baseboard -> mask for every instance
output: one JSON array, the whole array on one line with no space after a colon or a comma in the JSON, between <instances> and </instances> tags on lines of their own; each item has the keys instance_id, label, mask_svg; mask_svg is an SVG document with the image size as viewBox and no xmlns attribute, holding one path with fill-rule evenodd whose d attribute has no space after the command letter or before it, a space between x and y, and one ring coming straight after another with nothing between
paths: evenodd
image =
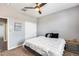
<instances>
[{"instance_id":1,"label":"baseboard","mask_svg":"<svg viewBox=\"0 0 79 59\"><path fill-rule=\"evenodd\" d=\"M14 49L23 45L17 45L19 46L14 46L10 48L7 49L9 50Z\"/></svg>"}]
</instances>

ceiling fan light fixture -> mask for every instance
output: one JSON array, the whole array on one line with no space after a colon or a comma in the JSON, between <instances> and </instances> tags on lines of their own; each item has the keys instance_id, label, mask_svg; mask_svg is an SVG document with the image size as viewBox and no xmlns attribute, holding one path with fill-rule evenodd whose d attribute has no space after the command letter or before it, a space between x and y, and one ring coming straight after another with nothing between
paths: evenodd
<instances>
[{"instance_id":1,"label":"ceiling fan light fixture","mask_svg":"<svg viewBox=\"0 0 79 59\"><path fill-rule=\"evenodd\" d=\"M36 2L35 7L25 7L21 10L24 11L26 11L28 9L35 9L35 12L36 10L39 14L43 13L41 11L41 7L42 7L47 3L37 3Z\"/></svg>"},{"instance_id":2,"label":"ceiling fan light fixture","mask_svg":"<svg viewBox=\"0 0 79 59\"><path fill-rule=\"evenodd\" d=\"M35 11L38 11L36 12L40 11L40 9L38 6L36 9L35 7Z\"/></svg>"}]
</instances>

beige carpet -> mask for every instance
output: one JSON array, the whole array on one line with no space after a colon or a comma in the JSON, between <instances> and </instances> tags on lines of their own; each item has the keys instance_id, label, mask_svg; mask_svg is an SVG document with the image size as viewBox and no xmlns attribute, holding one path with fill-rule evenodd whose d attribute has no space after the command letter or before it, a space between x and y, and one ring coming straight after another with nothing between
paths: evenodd
<instances>
[{"instance_id":1,"label":"beige carpet","mask_svg":"<svg viewBox=\"0 0 79 59\"><path fill-rule=\"evenodd\" d=\"M64 56L79 56L79 54L78 53L74 53L69 51L64 51Z\"/></svg>"},{"instance_id":2,"label":"beige carpet","mask_svg":"<svg viewBox=\"0 0 79 59\"><path fill-rule=\"evenodd\" d=\"M36 55L32 53L29 51L22 48L24 47L19 47L17 48L12 50L6 51L0 51L0 56L34 56ZM65 51L64 54L64 56L79 56L79 54L74 53L67 51Z\"/></svg>"},{"instance_id":3,"label":"beige carpet","mask_svg":"<svg viewBox=\"0 0 79 59\"><path fill-rule=\"evenodd\" d=\"M0 52L0 55L3 56L33 56L33 54L27 50L23 49L23 47L19 47L19 48L14 49L7 51L9 50Z\"/></svg>"}]
</instances>

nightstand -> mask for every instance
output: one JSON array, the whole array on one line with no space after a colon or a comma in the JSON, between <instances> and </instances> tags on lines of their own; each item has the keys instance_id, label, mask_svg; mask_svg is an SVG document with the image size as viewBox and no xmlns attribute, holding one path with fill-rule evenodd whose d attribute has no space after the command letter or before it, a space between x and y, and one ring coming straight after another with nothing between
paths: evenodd
<instances>
[{"instance_id":1,"label":"nightstand","mask_svg":"<svg viewBox=\"0 0 79 59\"><path fill-rule=\"evenodd\" d=\"M79 53L79 41L75 39L73 40L66 40L66 44L65 49L68 51L76 53Z\"/></svg>"}]
</instances>

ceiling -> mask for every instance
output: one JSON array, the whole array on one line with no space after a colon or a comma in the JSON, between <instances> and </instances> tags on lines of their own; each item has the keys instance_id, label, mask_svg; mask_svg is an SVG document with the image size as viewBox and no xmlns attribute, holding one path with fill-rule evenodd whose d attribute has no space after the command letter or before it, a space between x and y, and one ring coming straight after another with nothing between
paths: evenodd
<instances>
[{"instance_id":1,"label":"ceiling","mask_svg":"<svg viewBox=\"0 0 79 59\"><path fill-rule=\"evenodd\" d=\"M30 9L24 12L23 10L22 12L22 8L25 7L30 7L35 6L35 3L9 3L11 4L7 4L10 6L16 9L16 10L25 14L28 14L29 15L37 18L40 17L51 14L52 13L54 13L68 8L74 7L78 5L79 5L78 3L48 3L41 8L42 14L40 14L33 9Z\"/></svg>"}]
</instances>

